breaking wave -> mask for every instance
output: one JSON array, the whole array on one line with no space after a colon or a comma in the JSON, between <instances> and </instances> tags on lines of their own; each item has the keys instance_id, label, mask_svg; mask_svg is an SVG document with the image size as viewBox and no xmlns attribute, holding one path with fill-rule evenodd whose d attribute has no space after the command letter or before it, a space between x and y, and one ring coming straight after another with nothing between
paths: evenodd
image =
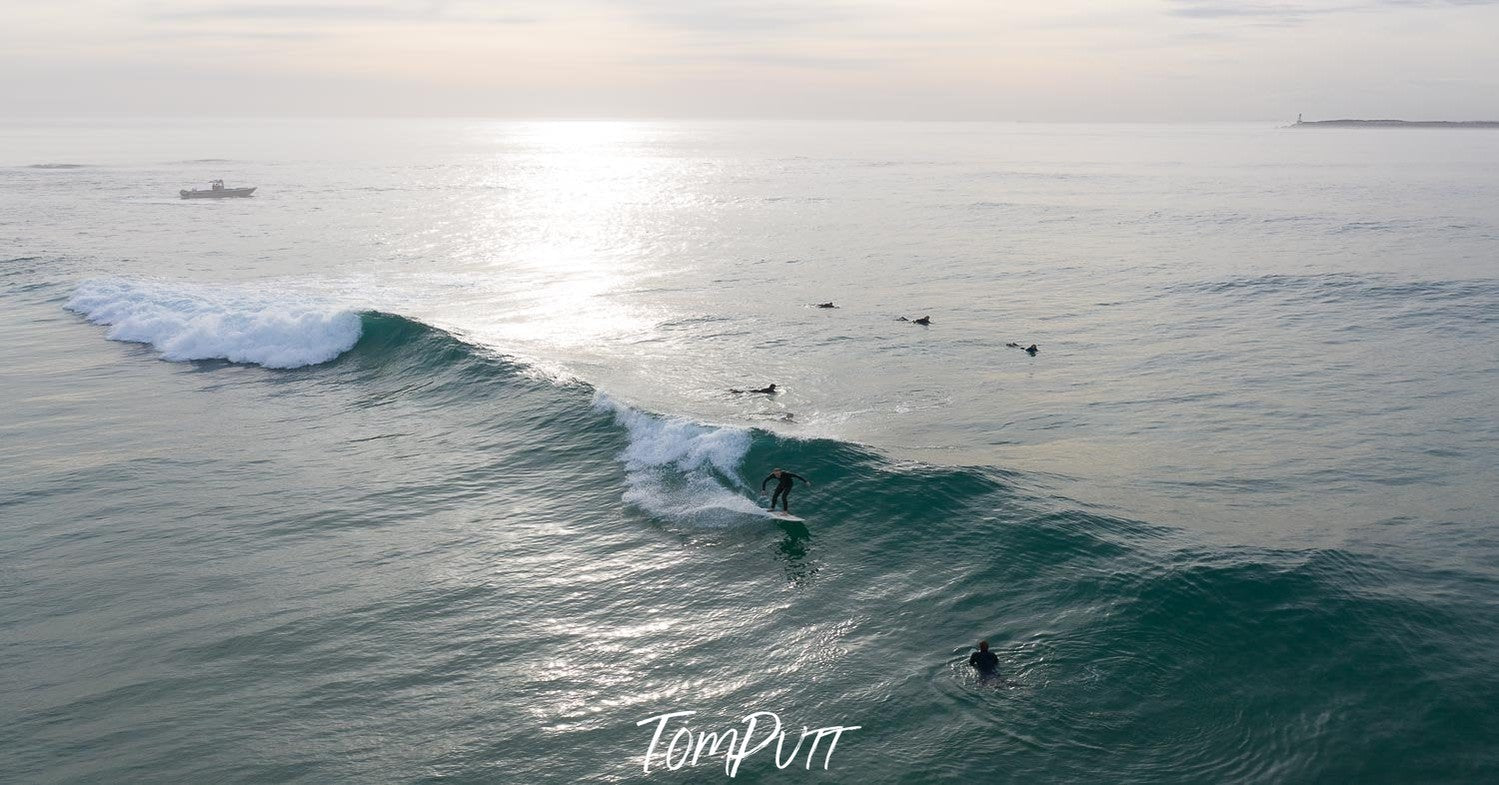
<instances>
[{"instance_id":1,"label":"breaking wave","mask_svg":"<svg viewBox=\"0 0 1499 785\"><path fill-rule=\"evenodd\" d=\"M94 323L109 326L106 336L112 340L150 344L166 361L221 360L286 369L327 362L354 347L363 332L359 313L319 303L287 303L225 287L208 287L188 284L104 279L83 282L64 306Z\"/></svg>"}]
</instances>

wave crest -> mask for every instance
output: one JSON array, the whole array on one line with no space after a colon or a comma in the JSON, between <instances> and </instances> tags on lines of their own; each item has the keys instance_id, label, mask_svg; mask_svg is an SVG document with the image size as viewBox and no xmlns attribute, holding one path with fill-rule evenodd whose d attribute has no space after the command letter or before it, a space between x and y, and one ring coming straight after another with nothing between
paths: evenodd
<instances>
[{"instance_id":1,"label":"wave crest","mask_svg":"<svg viewBox=\"0 0 1499 785\"><path fill-rule=\"evenodd\" d=\"M269 368L294 368L328 362L354 347L363 332L359 313L316 303L292 303L266 300L228 287L210 287L162 282L98 279L82 282L64 307L85 316L92 323L110 326L106 336L112 340L150 344L165 360L177 362L216 359L259 365Z\"/></svg>"}]
</instances>

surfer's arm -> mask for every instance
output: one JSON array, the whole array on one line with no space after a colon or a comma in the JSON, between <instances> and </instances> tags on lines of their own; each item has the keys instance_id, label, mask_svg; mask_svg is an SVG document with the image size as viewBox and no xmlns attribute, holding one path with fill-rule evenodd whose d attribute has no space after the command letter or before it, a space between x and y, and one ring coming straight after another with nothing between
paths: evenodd
<instances>
[{"instance_id":1,"label":"surfer's arm","mask_svg":"<svg viewBox=\"0 0 1499 785\"><path fill-rule=\"evenodd\" d=\"M796 480L801 480L805 485L810 485L810 482L805 478L790 472L783 473Z\"/></svg>"},{"instance_id":2,"label":"surfer's arm","mask_svg":"<svg viewBox=\"0 0 1499 785\"><path fill-rule=\"evenodd\" d=\"M774 475L768 475L762 482L761 490L764 491L766 486L771 479L774 479Z\"/></svg>"},{"instance_id":3,"label":"surfer's arm","mask_svg":"<svg viewBox=\"0 0 1499 785\"><path fill-rule=\"evenodd\" d=\"M973 652L970 656L968 663L971 667L977 667L978 652Z\"/></svg>"}]
</instances>

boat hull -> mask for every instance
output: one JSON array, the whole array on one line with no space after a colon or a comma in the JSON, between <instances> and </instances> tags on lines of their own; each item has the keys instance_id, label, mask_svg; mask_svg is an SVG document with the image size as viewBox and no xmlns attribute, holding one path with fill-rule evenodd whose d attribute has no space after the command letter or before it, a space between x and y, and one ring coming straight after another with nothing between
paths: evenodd
<instances>
[{"instance_id":1,"label":"boat hull","mask_svg":"<svg viewBox=\"0 0 1499 785\"><path fill-rule=\"evenodd\" d=\"M248 188L241 188L210 190L183 190L179 191L182 199L203 198L207 199L250 197L257 187Z\"/></svg>"}]
</instances>

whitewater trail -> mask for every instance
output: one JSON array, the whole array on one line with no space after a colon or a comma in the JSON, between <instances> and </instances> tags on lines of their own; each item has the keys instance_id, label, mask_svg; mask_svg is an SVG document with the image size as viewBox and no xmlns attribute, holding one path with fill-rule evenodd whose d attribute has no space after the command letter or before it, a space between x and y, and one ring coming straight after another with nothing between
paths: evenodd
<instances>
[{"instance_id":1,"label":"whitewater trail","mask_svg":"<svg viewBox=\"0 0 1499 785\"><path fill-rule=\"evenodd\" d=\"M749 515L764 515L764 510L745 494L739 470L753 443L752 433L748 429L725 426L712 426L642 412L617 402L602 393L595 395L594 408L613 414L615 422L627 431L630 443L619 458L626 470L625 501L656 515L699 523L725 525Z\"/></svg>"}]
</instances>

